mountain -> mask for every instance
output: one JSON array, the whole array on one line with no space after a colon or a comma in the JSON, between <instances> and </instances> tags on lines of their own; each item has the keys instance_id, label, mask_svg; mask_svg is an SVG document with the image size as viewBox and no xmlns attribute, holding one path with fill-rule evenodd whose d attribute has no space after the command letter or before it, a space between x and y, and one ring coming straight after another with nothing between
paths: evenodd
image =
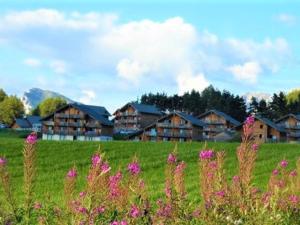
<instances>
[{"instance_id":1,"label":"mountain","mask_svg":"<svg viewBox=\"0 0 300 225\"><path fill-rule=\"evenodd\" d=\"M259 101L263 99L267 101L267 102L271 101L271 99L272 95L268 93L258 92L247 92L249 93L245 93L242 97L243 97L245 101L247 106L249 106L250 102L251 102L251 98L254 97Z\"/></svg>"},{"instance_id":2,"label":"mountain","mask_svg":"<svg viewBox=\"0 0 300 225\"><path fill-rule=\"evenodd\" d=\"M38 88L33 88L28 91L24 92L24 93L21 99L25 107L26 114L27 113L28 113L33 109L42 101L47 98L58 97L65 99L68 103L74 102L74 101L68 98L63 95L56 92L51 91L47 90L43 90Z\"/></svg>"}]
</instances>

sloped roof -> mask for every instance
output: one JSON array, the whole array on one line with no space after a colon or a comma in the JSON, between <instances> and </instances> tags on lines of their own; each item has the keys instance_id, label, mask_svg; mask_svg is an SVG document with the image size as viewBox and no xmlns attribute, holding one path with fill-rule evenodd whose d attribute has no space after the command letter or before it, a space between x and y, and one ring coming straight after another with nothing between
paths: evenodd
<instances>
[{"instance_id":1,"label":"sloped roof","mask_svg":"<svg viewBox=\"0 0 300 225\"><path fill-rule=\"evenodd\" d=\"M180 116L184 119L192 123L193 125L202 127L206 125L204 122L197 118L191 115L187 114L183 112L176 112L176 114Z\"/></svg>"},{"instance_id":2,"label":"sloped roof","mask_svg":"<svg viewBox=\"0 0 300 225\"><path fill-rule=\"evenodd\" d=\"M122 110L128 107L128 106L132 106L134 108L139 112L142 113L158 115L162 115L162 112L154 105L143 104L135 103L127 103L126 105L119 109L120 110ZM116 113L115 111L114 115Z\"/></svg>"},{"instance_id":3,"label":"sloped roof","mask_svg":"<svg viewBox=\"0 0 300 225\"><path fill-rule=\"evenodd\" d=\"M32 126L29 122L29 121L24 118L17 118L15 121L16 124L21 128L31 128Z\"/></svg>"},{"instance_id":4,"label":"sloped roof","mask_svg":"<svg viewBox=\"0 0 300 225\"><path fill-rule=\"evenodd\" d=\"M295 114L289 113L291 114L288 114L284 116L283 116L274 122L277 123L289 117L293 117L297 120L300 121L300 114Z\"/></svg>"},{"instance_id":5,"label":"sloped roof","mask_svg":"<svg viewBox=\"0 0 300 225\"><path fill-rule=\"evenodd\" d=\"M37 124L41 123L40 119L41 121L41 117L39 116L27 116L26 118L29 122L31 125L36 124Z\"/></svg>"},{"instance_id":6,"label":"sloped roof","mask_svg":"<svg viewBox=\"0 0 300 225\"><path fill-rule=\"evenodd\" d=\"M281 132L286 132L286 131L285 129L278 126L273 122L270 120L266 118L256 115L255 116L254 115L255 119L259 120L271 127Z\"/></svg>"},{"instance_id":7,"label":"sloped roof","mask_svg":"<svg viewBox=\"0 0 300 225\"><path fill-rule=\"evenodd\" d=\"M110 120L105 117L106 116L110 115L106 109L105 107L97 106L86 105L78 103L70 103L57 110L53 113L41 119L41 120L45 120L54 115L55 113L60 111L68 107L72 107L76 108L81 111L87 114L94 119L100 122L101 122L101 124L108 126L113 126L113 124Z\"/></svg>"},{"instance_id":8,"label":"sloped roof","mask_svg":"<svg viewBox=\"0 0 300 225\"><path fill-rule=\"evenodd\" d=\"M223 112L216 110L210 110L198 116L198 118L201 118L211 113L212 113L216 114L224 118L228 121L236 126L242 125L241 124L241 123L229 115Z\"/></svg>"}]
</instances>

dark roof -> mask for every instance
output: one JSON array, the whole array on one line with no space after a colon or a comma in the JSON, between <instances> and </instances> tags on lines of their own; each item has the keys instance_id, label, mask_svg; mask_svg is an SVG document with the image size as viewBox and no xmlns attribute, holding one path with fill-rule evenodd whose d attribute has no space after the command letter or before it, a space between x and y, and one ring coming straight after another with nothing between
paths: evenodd
<instances>
[{"instance_id":1,"label":"dark roof","mask_svg":"<svg viewBox=\"0 0 300 225\"><path fill-rule=\"evenodd\" d=\"M31 128L32 126L27 119L23 118L17 118L15 121L16 124L21 128Z\"/></svg>"},{"instance_id":2,"label":"dark roof","mask_svg":"<svg viewBox=\"0 0 300 225\"><path fill-rule=\"evenodd\" d=\"M142 113L158 115L162 115L162 113L155 105L151 105L135 103L128 103L120 109L118 110L121 110L127 108L128 106L132 106L134 108L139 112ZM115 111L114 115L116 113Z\"/></svg>"},{"instance_id":3,"label":"dark roof","mask_svg":"<svg viewBox=\"0 0 300 225\"><path fill-rule=\"evenodd\" d=\"M41 119L41 120L45 120L54 115L55 113L60 111L68 107L72 107L76 108L81 111L87 114L94 119L100 122L101 122L101 124L108 126L113 126L113 123L108 119L105 117L110 115L108 111L107 111L105 107L98 106L86 105L78 103L70 103L57 110L56 111L56 112L49 115Z\"/></svg>"},{"instance_id":4,"label":"dark roof","mask_svg":"<svg viewBox=\"0 0 300 225\"><path fill-rule=\"evenodd\" d=\"M191 115L187 114L183 112L174 112L178 115L184 119L192 123L193 125L202 127L206 125L204 122L197 118Z\"/></svg>"},{"instance_id":5,"label":"dark roof","mask_svg":"<svg viewBox=\"0 0 300 225\"><path fill-rule=\"evenodd\" d=\"M284 116L283 116L274 122L277 123L289 117L293 117L297 120L300 121L300 114L288 114Z\"/></svg>"},{"instance_id":6,"label":"dark roof","mask_svg":"<svg viewBox=\"0 0 300 225\"><path fill-rule=\"evenodd\" d=\"M224 118L228 121L236 126L242 125L241 124L241 123L229 115L223 112L216 110L210 110L198 116L198 118L201 118L211 113L214 113Z\"/></svg>"},{"instance_id":7,"label":"dark roof","mask_svg":"<svg viewBox=\"0 0 300 225\"><path fill-rule=\"evenodd\" d=\"M41 123L41 120L40 122L41 118L40 116L27 116L26 118L29 122L31 125Z\"/></svg>"},{"instance_id":8,"label":"dark roof","mask_svg":"<svg viewBox=\"0 0 300 225\"><path fill-rule=\"evenodd\" d=\"M107 114L107 110L103 107L93 106L81 104L75 103L74 103L70 105L82 111L90 116L96 120L101 122L101 124L109 126L113 126L113 123L105 117Z\"/></svg>"},{"instance_id":9,"label":"dark roof","mask_svg":"<svg viewBox=\"0 0 300 225\"><path fill-rule=\"evenodd\" d=\"M254 115L255 119L259 120L271 127L281 132L286 132L286 131L285 129L278 126L273 122L270 120L266 118L256 115L255 116Z\"/></svg>"}]
</instances>

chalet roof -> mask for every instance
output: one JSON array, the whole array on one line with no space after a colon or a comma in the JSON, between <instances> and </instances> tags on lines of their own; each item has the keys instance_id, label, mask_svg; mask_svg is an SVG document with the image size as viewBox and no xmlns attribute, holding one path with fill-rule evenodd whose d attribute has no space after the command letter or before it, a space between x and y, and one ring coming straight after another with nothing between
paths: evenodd
<instances>
[{"instance_id":1,"label":"chalet roof","mask_svg":"<svg viewBox=\"0 0 300 225\"><path fill-rule=\"evenodd\" d=\"M154 105L143 104L135 103L127 103L126 105L119 109L120 110L122 110L128 107L128 106L132 106L134 108L139 112L142 113L158 115L162 115L162 112ZM114 115L116 113L115 111Z\"/></svg>"},{"instance_id":2,"label":"chalet roof","mask_svg":"<svg viewBox=\"0 0 300 225\"><path fill-rule=\"evenodd\" d=\"M176 115L177 115L185 120L190 121L192 125L200 127L204 127L206 124L202 121L193 116L182 112L176 111L174 112L172 112L160 118L153 123L144 128L145 129L155 126L157 122L159 122L171 116Z\"/></svg>"},{"instance_id":3,"label":"chalet roof","mask_svg":"<svg viewBox=\"0 0 300 225\"><path fill-rule=\"evenodd\" d=\"M256 115L255 116L254 115L255 119L259 120L271 127L281 132L286 132L286 130L285 129L280 127L281 126L276 125L275 123L268 119L267 118Z\"/></svg>"},{"instance_id":4,"label":"chalet roof","mask_svg":"<svg viewBox=\"0 0 300 225\"><path fill-rule=\"evenodd\" d=\"M289 113L291 114L288 114L284 116L283 116L274 122L277 123L289 117L293 117L297 120L300 121L300 114L295 114Z\"/></svg>"},{"instance_id":5,"label":"chalet roof","mask_svg":"<svg viewBox=\"0 0 300 225\"><path fill-rule=\"evenodd\" d=\"M37 124L41 123L40 119L41 121L41 117L39 116L27 116L26 118L29 122L31 125L36 124Z\"/></svg>"},{"instance_id":6,"label":"chalet roof","mask_svg":"<svg viewBox=\"0 0 300 225\"><path fill-rule=\"evenodd\" d=\"M201 118L209 114L213 113L224 118L231 123L236 126L242 125L241 124L241 123L229 115L223 112L216 110L210 110L198 116L198 118Z\"/></svg>"},{"instance_id":7,"label":"chalet roof","mask_svg":"<svg viewBox=\"0 0 300 225\"><path fill-rule=\"evenodd\" d=\"M45 120L54 115L55 113L60 111L68 107L73 107L87 114L94 119L100 122L101 124L109 126L113 126L113 124L110 120L105 117L109 115L110 115L106 109L105 108L105 107L98 106L86 105L78 103L70 103L66 105L57 110L53 113L41 119L41 120Z\"/></svg>"},{"instance_id":8,"label":"chalet roof","mask_svg":"<svg viewBox=\"0 0 300 225\"><path fill-rule=\"evenodd\" d=\"M26 118L17 118L15 121L16 124L21 128L31 128L32 126Z\"/></svg>"}]
</instances>

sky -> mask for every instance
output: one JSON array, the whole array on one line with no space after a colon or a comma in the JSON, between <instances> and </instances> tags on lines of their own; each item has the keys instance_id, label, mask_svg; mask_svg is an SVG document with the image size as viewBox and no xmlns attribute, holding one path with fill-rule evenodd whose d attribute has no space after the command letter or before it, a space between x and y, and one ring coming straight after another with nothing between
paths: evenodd
<instances>
[{"instance_id":1,"label":"sky","mask_svg":"<svg viewBox=\"0 0 300 225\"><path fill-rule=\"evenodd\" d=\"M209 1L149 0L140 1L112 0L108 1L48 0L6 1L0 0L0 87L10 94L22 95L25 91L35 87L58 92L76 101L88 104L103 105L112 112L129 101L135 100L145 93L154 92L164 92L168 94L182 94L193 89L200 91L211 84L221 90L225 89L237 94L243 94L247 92L262 92L271 93L300 88L300 3L295 0L287 1L273 0L257 1L229 1L213 0Z\"/></svg>"}]
</instances>

